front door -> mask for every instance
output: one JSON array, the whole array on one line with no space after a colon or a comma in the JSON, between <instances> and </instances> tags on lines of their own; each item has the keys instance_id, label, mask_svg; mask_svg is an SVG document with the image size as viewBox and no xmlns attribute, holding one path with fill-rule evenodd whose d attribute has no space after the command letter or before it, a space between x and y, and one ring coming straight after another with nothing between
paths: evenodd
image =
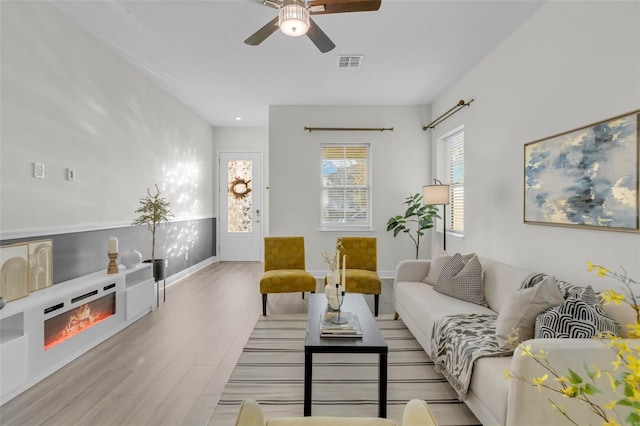
<instances>
[{"instance_id":1,"label":"front door","mask_svg":"<svg viewBox=\"0 0 640 426\"><path fill-rule=\"evenodd\" d=\"M258 152L221 152L219 155L220 233L219 261L261 261L262 247L262 154Z\"/></svg>"}]
</instances>

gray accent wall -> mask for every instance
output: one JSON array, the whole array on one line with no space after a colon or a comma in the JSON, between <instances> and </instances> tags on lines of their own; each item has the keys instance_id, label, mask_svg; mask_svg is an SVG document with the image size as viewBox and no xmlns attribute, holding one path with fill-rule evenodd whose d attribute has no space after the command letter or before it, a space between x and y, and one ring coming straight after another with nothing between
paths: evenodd
<instances>
[{"instance_id":1,"label":"gray accent wall","mask_svg":"<svg viewBox=\"0 0 640 426\"><path fill-rule=\"evenodd\" d=\"M138 250L143 256L143 260L151 257L151 234L145 226L123 227L88 231L48 235L6 240L0 240L2 246L23 242L47 239L53 240L53 261L54 285L75 278L107 268L108 263L107 250L109 238L113 236L117 238L120 254L132 249ZM211 218L175 221L168 226L162 226L156 233L156 258L168 258L166 277L168 277L216 255L216 218Z\"/></svg>"}]
</instances>

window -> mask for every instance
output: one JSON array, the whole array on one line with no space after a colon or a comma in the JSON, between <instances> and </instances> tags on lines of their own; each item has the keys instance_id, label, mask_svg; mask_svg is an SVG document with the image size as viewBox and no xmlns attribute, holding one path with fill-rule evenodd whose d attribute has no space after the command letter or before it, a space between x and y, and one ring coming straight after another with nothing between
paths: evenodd
<instances>
[{"instance_id":1,"label":"window","mask_svg":"<svg viewBox=\"0 0 640 426\"><path fill-rule=\"evenodd\" d=\"M459 129L448 135L443 138L447 148L448 177L450 188L450 211L448 225L448 229L457 233L464 233L464 129Z\"/></svg>"},{"instance_id":2,"label":"window","mask_svg":"<svg viewBox=\"0 0 640 426\"><path fill-rule=\"evenodd\" d=\"M321 203L321 229L346 229L362 228L371 229L370 200L369 146L369 144L323 144L322 149L322 180Z\"/></svg>"}]
</instances>

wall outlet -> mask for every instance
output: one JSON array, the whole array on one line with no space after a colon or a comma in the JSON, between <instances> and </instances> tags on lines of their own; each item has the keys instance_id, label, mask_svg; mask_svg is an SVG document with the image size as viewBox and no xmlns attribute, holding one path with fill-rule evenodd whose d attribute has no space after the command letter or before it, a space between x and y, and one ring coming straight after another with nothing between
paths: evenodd
<instances>
[{"instance_id":1,"label":"wall outlet","mask_svg":"<svg viewBox=\"0 0 640 426\"><path fill-rule=\"evenodd\" d=\"M44 179L45 175L44 174L44 163L34 163L34 177L37 178Z\"/></svg>"}]
</instances>

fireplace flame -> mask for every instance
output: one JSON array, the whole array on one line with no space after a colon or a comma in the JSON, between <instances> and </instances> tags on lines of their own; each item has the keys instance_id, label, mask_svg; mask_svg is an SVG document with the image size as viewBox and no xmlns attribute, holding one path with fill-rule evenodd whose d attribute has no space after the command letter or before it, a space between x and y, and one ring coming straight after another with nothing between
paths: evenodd
<instances>
[{"instance_id":1,"label":"fireplace flame","mask_svg":"<svg viewBox=\"0 0 640 426\"><path fill-rule=\"evenodd\" d=\"M102 311L92 312L88 303L77 308L74 312L69 314L67 323L63 330L54 337L45 343L44 348L46 350L72 337L97 324L113 315L113 311Z\"/></svg>"}]
</instances>

